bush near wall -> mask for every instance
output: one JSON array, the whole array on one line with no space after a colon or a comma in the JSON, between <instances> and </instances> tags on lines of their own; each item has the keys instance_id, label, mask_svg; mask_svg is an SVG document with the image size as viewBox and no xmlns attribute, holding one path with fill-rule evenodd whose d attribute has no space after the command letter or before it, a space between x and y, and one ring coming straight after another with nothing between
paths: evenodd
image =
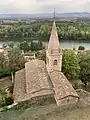
<instances>
[{"instance_id":1,"label":"bush near wall","mask_svg":"<svg viewBox=\"0 0 90 120\"><path fill-rule=\"evenodd\" d=\"M0 68L0 78L5 77L11 75L11 69L9 68Z\"/></svg>"}]
</instances>

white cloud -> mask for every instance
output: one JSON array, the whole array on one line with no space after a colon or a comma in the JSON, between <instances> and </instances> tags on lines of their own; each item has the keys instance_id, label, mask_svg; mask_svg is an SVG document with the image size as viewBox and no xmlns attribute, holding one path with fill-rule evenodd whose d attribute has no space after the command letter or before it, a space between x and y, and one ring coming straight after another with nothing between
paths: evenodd
<instances>
[{"instance_id":1,"label":"white cloud","mask_svg":"<svg viewBox=\"0 0 90 120\"><path fill-rule=\"evenodd\" d=\"M45 12L52 12L53 8L55 7L57 12L80 12L84 11L86 12L90 12L90 0L0 0L0 13L30 13Z\"/></svg>"}]
</instances>

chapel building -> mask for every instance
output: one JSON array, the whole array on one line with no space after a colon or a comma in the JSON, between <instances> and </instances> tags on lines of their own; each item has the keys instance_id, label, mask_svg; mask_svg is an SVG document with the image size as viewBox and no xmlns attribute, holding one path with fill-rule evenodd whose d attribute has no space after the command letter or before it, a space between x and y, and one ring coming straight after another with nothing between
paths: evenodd
<instances>
[{"instance_id":1,"label":"chapel building","mask_svg":"<svg viewBox=\"0 0 90 120\"><path fill-rule=\"evenodd\" d=\"M62 66L62 50L60 45L58 36L55 22L54 20L52 28L49 42L48 47L46 51L46 63L45 65L44 61L36 59L30 61L25 64L25 68L15 73L15 80L14 89L13 93L14 103L17 103L23 101L30 100L33 98L37 98L37 100L41 97L53 96L56 101L56 104L59 106L63 105L72 104L78 102L79 97L77 93L72 86L71 83L70 83L62 72L61 70Z\"/></svg>"}]
</instances>

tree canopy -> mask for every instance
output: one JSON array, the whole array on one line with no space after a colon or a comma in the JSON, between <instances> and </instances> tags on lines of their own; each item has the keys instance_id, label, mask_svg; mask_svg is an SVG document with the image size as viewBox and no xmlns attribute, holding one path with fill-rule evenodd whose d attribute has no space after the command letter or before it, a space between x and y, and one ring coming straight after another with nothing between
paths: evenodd
<instances>
[{"instance_id":1,"label":"tree canopy","mask_svg":"<svg viewBox=\"0 0 90 120\"><path fill-rule=\"evenodd\" d=\"M78 50L85 50L85 47L84 46L80 46L79 45Z\"/></svg>"},{"instance_id":2,"label":"tree canopy","mask_svg":"<svg viewBox=\"0 0 90 120\"><path fill-rule=\"evenodd\" d=\"M7 64L7 61L5 56L4 53L0 53L0 68L5 68Z\"/></svg>"},{"instance_id":3,"label":"tree canopy","mask_svg":"<svg viewBox=\"0 0 90 120\"><path fill-rule=\"evenodd\" d=\"M23 23L18 25L18 24L13 25L5 26L0 27L0 40L4 40L3 41L8 39L9 40L16 41L14 40L19 41L17 40L22 41L20 40L24 41L29 40L29 41L34 40L38 40L38 39L42 41L45 40L43 41L48 41L50 35L52 24L52 22L46 21L43 22L39 21L38 22L28 23ZM74 21L62 21L56 22L57 29L58 31L58 35L60 39L65 40L88 40L89 42L90 38L90 21L85 20L81 21L82 20L76 20L78 21L72 20Z\"/></svg>"},{"instance_id":4,"label":"tree canopy","mask_svg":"<svg viewBox=\"0 0 90 120\"><path fill-rule=\"evenodd\" d=\"M27 41L23 41L25 42L21 42L19 47L21 47L19 48L25 52L28 52L30 50L30 46Z\"/></svg>"},{"instance_id":5,"label":"tree canopy","mask_svg":"<svg viewBox=\"0 0 90 120\"><path fill-rule=\"evenodd\" d=\"M80 78L85 85L87 85L88 82L90 82L90 54L85 54L83 55L79 55L80 57L80 62L79 62L81 70L80 71Z\"/></svg>"},{"instance_id":6,"label":"tree canopy","mask_svg":"<svg viewBox=\"0 0 90 120\"><path fill-rule=\"evenodd\" d=\"M25 60L20 49L18 48L14 48L8 53L9 67L10 67L12 71L14 71L24 68L25 64Z\"/></svg>"},{"instance_id":7,"label":"tree canopy","mask_svg":"<svg viewBox=\"0 0 90 120\"><path fill-rule=\"evenodd\" d=\"M68 79L70 79L74 78L78 76L80 71L79 62L77 55L71 50L65 50L63 53L62 66L62 70L64 74L65 74Z\"/></svg>"},{"instance_id":8,"label":"tree canopy","mask_svg":"<svg viewBox=\"0 0 90 120\"><path fill-rule=\"evenodd\" d=\"M8 44L9 47L12 48L14 47L14 42L12 41L11 40Z\"/></svg>"}]
</instances>

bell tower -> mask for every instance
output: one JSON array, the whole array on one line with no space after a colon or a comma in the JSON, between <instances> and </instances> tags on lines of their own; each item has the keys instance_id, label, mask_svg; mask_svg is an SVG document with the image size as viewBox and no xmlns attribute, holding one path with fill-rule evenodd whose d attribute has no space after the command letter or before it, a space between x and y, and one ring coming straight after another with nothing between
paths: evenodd
<instances>
[{"instance_id":1,"label":"bell tower","mask_svg":"<svg viewBox=\"0 0 90 120\"><path fill-rule=\"evenodd\" d=\"M54 12L54 20L51 33L49 41L48 47L46 51L46 63L47 69L49 73L55 70L60 71L61 71L62 65L62 50L61 50L59 41L56 27L55 20L55 9Z\"/></svg>"}]
</instances>

